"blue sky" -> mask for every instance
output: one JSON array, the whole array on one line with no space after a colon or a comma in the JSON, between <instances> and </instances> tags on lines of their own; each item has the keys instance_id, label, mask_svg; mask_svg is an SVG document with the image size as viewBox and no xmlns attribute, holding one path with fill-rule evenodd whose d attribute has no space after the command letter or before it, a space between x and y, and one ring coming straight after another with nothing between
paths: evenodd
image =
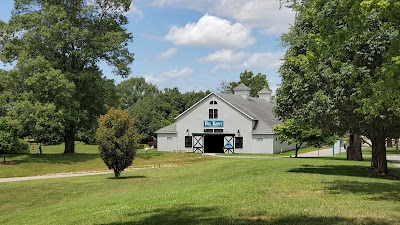
<instances>
[{"instance_id":1,"label":"blue sky","mask_svg":"<svg viewBox=\"0 0 400 225\"><path fill-rule=\"evenodd\" d=\"M284 50L280 45L279 38L281 34L288 31L289 25L294 21L294 14L291 10L284 7L280 8L279 0L199 0L195 1L179 0L137 0L132 2L130 11L126 14L129 20L128 31L133 34L134 40L129 46L130 51L135 54L135 59L132 65L132 74L128 77L145 77L147 82L155 84L161 89L166 88L178 87L181 92L206 90L217 91L221 81L238 81L240 73L247 69L256 73L261 73L266 75L273 92L280 82L278 70ZM4 21L9 20L13 6L13 0L2 0L0 4L0 19ZM104 74L109 78L115 79L118 84L123 78L112 75L112 70L105 65L101 65Z\"/></svg>"}]
</instances>

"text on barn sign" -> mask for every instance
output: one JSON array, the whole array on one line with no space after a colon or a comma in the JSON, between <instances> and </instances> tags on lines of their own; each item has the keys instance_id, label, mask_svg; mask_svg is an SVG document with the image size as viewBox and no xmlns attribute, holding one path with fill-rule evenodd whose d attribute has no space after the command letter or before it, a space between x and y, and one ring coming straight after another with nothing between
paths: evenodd
<instances>
[{"instance_id":1,"label":"text on barn sign","mask_svg":"<svg viewBox=\"0 0 400 225\"><path fill-rule=\"evenodd\" d=\"M204 120L203 122L203 126L209 128L211 127L216 128L223 128L224 126L224 121L220 120Z\"/></svg>"}]
</instances>

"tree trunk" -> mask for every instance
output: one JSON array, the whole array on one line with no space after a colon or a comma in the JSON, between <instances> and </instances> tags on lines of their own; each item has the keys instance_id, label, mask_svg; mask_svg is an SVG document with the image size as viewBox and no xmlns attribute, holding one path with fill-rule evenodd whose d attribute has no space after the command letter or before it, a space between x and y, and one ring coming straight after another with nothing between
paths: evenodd
<instances>
[{"instance_id":1,"label":"tree trunk","mask_svg":"<svg viewBox=\"0 0 400 225\"><path fill-rule=\"evenodd\" d=\"M74 129L67 129L69 130L65 130L65 137L64 135L65 146L64 153L69 153L67 154L75 153L75 143L74 145L75 138L75 134L73 130Z\"/></svg>"},{"instance_id":2,"label":"tree trunk","mask_svg":"<svg viewBox=\"0 0 400 225\"><path fill-rule=\"evenodd\" d=\"M392 140L391 138L387 138L387 147L393 147Z\"/></svg>"},{"instance_id":3,"label":"tree trunk","mask_svg":"<svg viewBox=\"0 0 400 225\"><path fill-rule=\"evenodd\" d=\"M351 134L350 136L350 140L349 147L347 147L347 152L346 150L347 156L347 160L357 161L361 161L363 160L361 148L361 140L360 136L355 134Z\"/></svg>"},{"instance_id":4,"label":"tree trunk","mask_svg":"<svg viewBox=\"0 0 400 225\"><path fill-rule=\"evenodd\" d=\"M301 145L296 144L295 158L298 158L298 152Z\"/></svg>"},{"instance_id":5,"label":"tree trunk","mask_svg":"<svg viewBox=\"0 0 400 225\"><path fill-rule=\"evenodd\" d=\"M121 172L116 169L114 169L114 177L117 178L119 177Z\"/></svg>"},{"instance_id":6,"label":"tree trunk","mask_svg":"<svg viewBox=\"0 0 400 225\"><path fill-rule=\"evenodd\" d=\"M399 139L395 139L395 141L396 153L399 153Z\"/></svg>"},{"instance_id":7,"label":"tree trunk","mask_svg":"<svg viewBox=\"0 0 400 225\"><path fill-rule=\"evenodd\" d=\"M386 152L385 142L385 138L377 138L377 147L378 165L377 170L378 174L385 175L389 174L388 173L387 163Z\"/></svg>"},{"instance_id":8,"label":"tree trunk","mask_svg":"<svg viewBox=\"0 0 400 225\"><path fill-rule=\"evenodd\" d=\"M372 152L371 167L372 169L377 170L378 168L378 155L377 150L378 152L377 140L375 139L371 139L372 148Z\"/></svg>"}]
</instances>

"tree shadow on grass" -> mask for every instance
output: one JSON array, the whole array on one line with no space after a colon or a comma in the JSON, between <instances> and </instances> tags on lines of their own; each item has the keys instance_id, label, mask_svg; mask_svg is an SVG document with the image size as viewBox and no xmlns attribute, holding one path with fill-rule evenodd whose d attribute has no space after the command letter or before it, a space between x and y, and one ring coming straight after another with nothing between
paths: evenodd
<instances>
[{"instance_id":1,"label":"tree shadow on grass","mask_svg":"<svg viewBox=\"0 0 400 225\"><path fill-rule=\"evenodd\" d=\"M158 224L167 225L184 225L191 224L189 225L207 224L211 225L228 224L252 224L256 225L267 224L285 225L300 224L324 224L328 225L347 224L371 224L369 225L377 224L384 225L391 224L383 219L378 220L371 218L357 218L355 219L336 216L332 217L317 217L305 215L289 215L284 217L272 218L265 215L245 216L237 218L235 217L224 217L220 216L220 209L213 207L199 207L184 205L171 209L159 209L152 211L145 212L145 218L137 220L128 218L138 215L134 212L126 214L126 221L122 222L107 223L110 225L160 225Z\"/></svg>"},{"instance_id":2,"label":"tree shadow on grass","mask_svg":"<svg viewBox=\"0 0 400 225\"><path fill-rule=\"evenodd\" d=\"M323 183L328 185L327 189L331 191L336 194L346 193L353 194L357 194L368 195L369 199L378 201L383 200L400 202L400 190L399 183L386 183L368 182L348 181L339 180L332 182L327 182Z\"/></svg>"},{"instance_id":3,"label":"tree shadow on grass","mask_svg":"<svg viewBox=\"0 0 400 225\"><path fill-rule=\"evenodd\" d=\"M41 163L62 164L73 164L79 162L83 162L90 161L95 159L100 158L99 154L76 153L75 153L73 154L24 154L22 158L21 159L21 154L16 154L10 155L9 154L7 158L10 162L11 160L17 164L30 163Z\"/></svg>"},{"instance_id":4,"label":"tree shadow on grass","mask_svg":"<svg viewBox=\"0 0 400 225\"><path fill-rule=\"evenodd\" d=\"M396 175L400 175L400 168L390 168L389 173L396 176L386 177L379 176L376 172L365 166L361 165L360 166L354 165L323 165L319 166L311 165L302 165L302 167L289 170L287 172L298 173L306 173L315 174L330 175L334 175L359 177L382 178L400 180Z\"/></svg>"}]
</instances>

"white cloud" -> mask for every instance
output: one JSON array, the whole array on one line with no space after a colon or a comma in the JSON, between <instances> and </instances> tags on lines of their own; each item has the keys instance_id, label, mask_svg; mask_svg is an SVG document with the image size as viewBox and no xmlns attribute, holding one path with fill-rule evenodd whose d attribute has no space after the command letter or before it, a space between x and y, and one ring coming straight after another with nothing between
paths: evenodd
<instances>
[{"instance_id":1,"label":"white cloud","mask_svg":"<svg viewBox=\"0 0 400 225\"><path fill-rule=\"evenodd\" d=\"M124 13L126 17L127 16L133 16L135 17L137 21L142 19L143 17L143 12L134 5L133 4L132 2L128 11Z\"/></svg>"},{"instance_id":2,"label":"white cloud","mask_svg":"<svg viewBox=\"0 0 400 225\"><path fill-rule=\"evenodd\" d=\"M229 70L240 69L257 70L255 69L270 70L278 70L282 62L280 59L284 56L284 52L273 53L267 52L256 53L244 52L236 52L229 50L220 50L208 55L207 57L199 58L196 60L201 63L219 63L210 71L214 73L220 70L230 71Z\"/></svg>"},{"instance_id":3,"label":"white cloud","mask_svg":"<svg viewBox=\"0 0 400 225\"><path fill-rule=\"evenodd\" d=\"M295 14L292 10L280 5L280 1L276 0L208 0L198 1L176 0L154 0L152 5L163 7L168 5L187 8L206 13L211 13L217 16L236 20L243 24L257 28L267 35L279 34L288 31L289 24L293 23Z\"/></svg>"},{"instance_id":4,"label":"white cloud","mask_svg":"<svg viewBox=\"0 0 400 225\"><path fill-rule=\"evenodd\" d=\"M255 68L259 69L276 70L279 68L282 62L280 59L283 57L284 53L282 52L276 53L272 53L267 52L263 53L255 53L252 55L246 60L242 64L244 68L252 69Z\"/></svg>"},{"instance_id":5,"label":"white cloud","mask_svg":"<svg viewBox=\"0 0 400 225\"><path fill-rule=\"evenodd\" d=\"M165 38L177 45L200 46L213 48L234 49L246 47L255 43L255 39L251 35L251 29L248 27L240 23L231 24L230 21L206 14L196 23L188 23L183 27L173 26L169 31Z\"/></svg>"},{"instance_id":6,"label":"white cloud","mask_svg":"<svg viewBox=\"0 0 400 225\"><path fill-rule=\"evenodd\" d=\"M156 84L159 84L170 79L180 78L184 77L188 77L189 75L193 74L194 70L191 68L184 68L180 70L176 69L160 73L156 74L154 74L144 75L145 80L148 82Z\"/></svg>"},{"instance_id":7,"label":"white cloud","mask_svg":"<svg viewBox=\"0 0 400 225\"><path fill-rule=\"evenodd\" d=\"M177 50L176 48L170 48L163 52L158 55L157 58L161 60L164 60L172 58L175 54L176 56Z\"/></svg>"},{"instance_id":8,"label":"white cloud","mask_svg":"<svg viewBox=\"0 0 400 225\"><path fill-rule=\"evenodd\" d=\"M201 63L216 62L225 63L234 62L238 62L248 54L241 51L236 53L234 51L230 50L219 50L221 51L217 51L211 54L206 57L202 58L198 58L197 61Z\"/></svg>"}]
</instances>

